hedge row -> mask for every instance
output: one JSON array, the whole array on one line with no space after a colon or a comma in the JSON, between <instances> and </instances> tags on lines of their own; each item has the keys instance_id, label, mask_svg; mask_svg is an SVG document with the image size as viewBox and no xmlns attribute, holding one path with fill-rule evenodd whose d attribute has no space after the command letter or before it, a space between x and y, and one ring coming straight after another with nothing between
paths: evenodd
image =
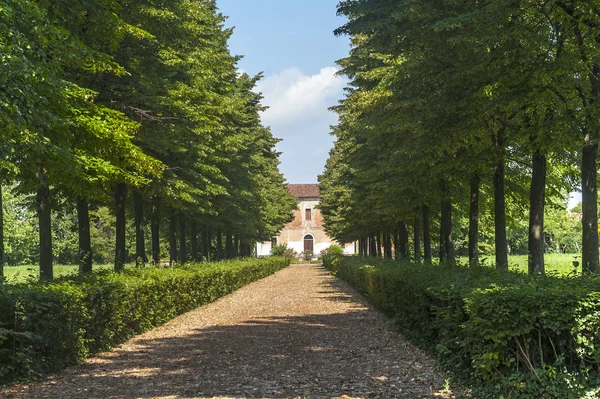
<instances>
[{"instance_id":1,"label":"hedge row","mask_svg":"<svg viewBox=\"0 0 600 399\"><path fill-rule=\"evenodd\" d=\"M324 265L366 295L375 306L394 318L397 326L407 337L435 354L443 368L450 370L474 388L474 397L511 398L567 398L596 397L600 389L600 277L531 277L515 272L500 272L487 268L471 268L456 266L437 266L373 259L328 257Z\"/></svg>"},{"instance_id":2,"label":"hedge row","mask_svg":"<svg viewBox=\"0 0 600 399\"><path fill-rule=\"evenodd\" d=\"M50 284L6 285L0 289L0 385L31 379L76 363L92 354L109 349L140 333L159 325L182 313L211 302L251 282L267 276L287 266L290 261L285 258L264 258L191 265L166 269L154 268L134 270L119 274L104 272L62 279Z\"/></svg>"}]
</instances>

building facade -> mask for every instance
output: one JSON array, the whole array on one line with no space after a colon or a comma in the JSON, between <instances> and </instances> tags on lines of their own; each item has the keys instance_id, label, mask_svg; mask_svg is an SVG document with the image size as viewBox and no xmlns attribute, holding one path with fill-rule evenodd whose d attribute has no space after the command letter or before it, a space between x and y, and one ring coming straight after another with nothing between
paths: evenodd
<instances>
[{"instance_id":1,"label":"building facade","mask_svg":"<svg viewBox=\"0 0 600 399\"><path fill-rule=\"evenodd\" d=\"M270 254L272 246L276 244L280 245L285 244L299 254L310 251L316 256L333 244L340 244L331 239L325 232L323 228L323 219L320 211L317 207L320 201L319 187L315 184L290 184L288 187L289 192L295 197L298 203L298 207L294 212L294 219L283 228L278 237L274 237L271 242L257 243L257 256L266 256ZM355 243L342 245L346 254L355 254Z\"/></svg>"}]
</instances>

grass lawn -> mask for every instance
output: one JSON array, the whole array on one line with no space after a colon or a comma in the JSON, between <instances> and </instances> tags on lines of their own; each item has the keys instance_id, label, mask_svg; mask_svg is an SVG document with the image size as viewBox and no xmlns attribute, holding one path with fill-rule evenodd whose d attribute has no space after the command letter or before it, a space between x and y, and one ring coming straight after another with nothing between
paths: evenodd
<instances>
[{"instance_id":1,"label":"grass lawn","mask_svg":"<svg viewBox=\"0 0 600 399\"><path fill-rule=\"evenodd\" d=\"M23 266L5 266L4 271L5 277L9 283L25 282L30 280L37 281L39 278L39 266L35 265L25 265ZM77 273L78 269L78 265L54 265L54 277L62 276ZM104 264L100 265L93 265L94 270L106 269L113 270L113 264ZM126 265L127 267L131 265Z\"/></svg>"},{"instance_id":2,"label":"grass lawn","mask_svg":"<svg viewBox=\"0 0 600 399\"><path fill-rule=\"evenodd\" d=\"M581 274L581 254L545 254L544 258L545 262L546 274L554 274L567 275L576 271L578 275ZM518 270L523 272L527 272L528 255L509 255L509 268L512 270ZM492 267L495 265L495 259L493 254L488 256L480 256L480 261L485 265ZM468 263L468 257L460 257L459 261L464 264ZM573 261L577 261L578 265L576 269L573 265Z\"/></svg>"}]
</instances>

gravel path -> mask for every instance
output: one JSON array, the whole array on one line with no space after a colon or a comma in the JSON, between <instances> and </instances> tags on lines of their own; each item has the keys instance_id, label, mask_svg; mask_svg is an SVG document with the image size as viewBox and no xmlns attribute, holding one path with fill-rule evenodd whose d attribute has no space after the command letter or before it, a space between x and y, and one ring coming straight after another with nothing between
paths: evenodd
<instances>
[{"instance_id":1,"label":"gravel path","mask_svg":"<svg viewBox=\"0 0 600 399\"><path fill-rule=\"evenodd\" d=\"M437 391L444 381L433 369L433 362L399 336L388 329L388 321L383 315L369 307L359 295L344 283L332 277L319 265L293 265L263 280L253 283L218 301L181 316L160 327L133 339L110 352L102 354L55 376L30 386L16 386L0 393L0 397L11 398L275 398L408 398L448 397Z\"/></svg>"}]
</instances>

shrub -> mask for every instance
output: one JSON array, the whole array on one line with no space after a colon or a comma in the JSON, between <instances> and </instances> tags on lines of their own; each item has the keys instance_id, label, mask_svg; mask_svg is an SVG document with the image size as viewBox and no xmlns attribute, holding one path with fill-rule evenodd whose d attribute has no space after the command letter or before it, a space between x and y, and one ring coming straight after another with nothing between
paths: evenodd
<instances>
[{"instance_id":1,"label":"shrub","mask_svg":"<svg viewBox=\"0 0 600 399\"><path fill-rule=\"evenodd\" d=\"M131 270L121 274L99 272L89 275L60 279L53 284L5 285L0 293L0 384L32 379L75 363L96 352L107 350L138 334L161 324L177 315L213 301L251 282L267 276L289 264L288 258L273 258L240 260L206 264L187 265L170 269L151 268Z\"/></svg>"},{"instance_id":2,"label":"shrub","mask_svg":"<svg viewBox=\"0 0 600 399\"><path fill-rule=\"evenodd\" d=\"M287 244L285 244L277 245L277 244L272 247L271 251L271 255L274 256L282 256L288 258L296 258L297 254L295 250L287 247Z\"/></svg>"},{"instance_id":3,"label":"shrub","mask_svg":"<svg viewBox=\"0 0 600 399\"><path fill-rule=\"evenodd\" d=\"M553 277L532 277L512 272L501 273L487 268L469 268L450 266L419 265L402 262L344 257L339 260L337 275L354 286L367 296L373 304L395 319L395 323L406 336L436 355L442 366L455 372L475 387L477 397L509 398L577 398L596 391L600 384L600 277L559 278ZM329 269L337 267L329 261L324 263Z\"/></svg>"},{"instance_id":4,"label":"shrub","mask_svg":"<svg viewBox=\"0 0 600 399\"><path fill-rule=\"evenodd\" d=\"M309 250L308 250L300 253L300 259L304 261L311 261L314 257L314 252Z\"/></svg>"}]
</instances>

